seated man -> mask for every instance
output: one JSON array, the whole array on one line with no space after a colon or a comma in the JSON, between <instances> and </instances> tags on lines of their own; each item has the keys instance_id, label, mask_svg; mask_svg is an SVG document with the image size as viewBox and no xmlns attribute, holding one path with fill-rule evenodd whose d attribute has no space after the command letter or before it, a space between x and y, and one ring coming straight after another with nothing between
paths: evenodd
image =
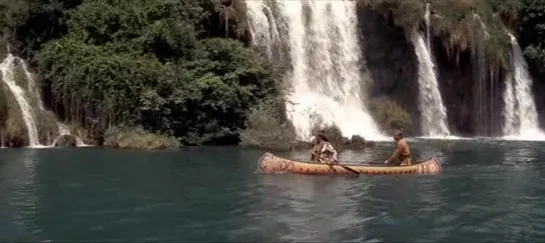
<instances>
[{"instance_id":1,"label":"seated man","mask_svg":"<svg viewBox=\"0 0 545 243\"><path fill-rule=\"evenodd\" d=\"M383 163L387 164L391 161L397 158L400 161L396 161L395 165L406 166L411 165L411 159L410 150L408 145L406 141L403 137L403 134L399 131L397 131L394 136L394 140L395 140L397 144L396 149L391 157Z\"/></svg>"},{"instance_id":2,"label":"seated man","mask_svg":"<svg viewBox=\"0 0 545 243\"><path fill-rule=\"evenodd\" d=\"M311 157L311 161L316 161L316 160L321 163L329 163L338 164L337 153L337 152L333 147L324 133L320 133L316 135L315 145L312 152Z\"/></svg>"}]
</instances>

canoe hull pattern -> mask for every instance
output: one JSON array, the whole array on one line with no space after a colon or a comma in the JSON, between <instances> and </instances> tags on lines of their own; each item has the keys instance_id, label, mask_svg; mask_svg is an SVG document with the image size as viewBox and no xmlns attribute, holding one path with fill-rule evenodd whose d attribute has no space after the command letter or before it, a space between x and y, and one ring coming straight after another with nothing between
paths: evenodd
<instances>
[{"instance_id":1,"label":"canoe hull pattern","mask_svg":"<svg viewBox=\"0 0 545 243\"><path fill-rule=\"evenodd\" d=\"M371 165L342 165L344 166L334 165L313 163L296 161L282 158L267 152L261 156L258 162L258 171L265 174L276 173L288 173L311 174L355 174L354 172L346 169L343 167L347 167L364 175L389 175L410 174L435 175L440 173L442 169L439 159L433 158L408 166L393 166Z\"/></svg>"}]
</instances>

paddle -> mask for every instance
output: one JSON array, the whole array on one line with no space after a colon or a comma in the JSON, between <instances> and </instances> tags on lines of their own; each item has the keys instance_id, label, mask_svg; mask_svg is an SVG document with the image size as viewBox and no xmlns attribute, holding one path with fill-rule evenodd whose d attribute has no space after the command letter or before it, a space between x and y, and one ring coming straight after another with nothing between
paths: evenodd
<instances>
[{"instance_id":1,"label":"paddle","mask_svg":"<svg viewBox=\"0 0 545 243\"><path fill-rule=\"evenodd\" d=\"M324 163L322 164L336 165L340 166L345 169L359 175L360 173L357 171L353 169L346 166L340 164ZM324 160L328 161L328 160L317 154L313 152L312 154L313 154L318 157L318 161L322 161Z\"/></svg>"}]
</instances>

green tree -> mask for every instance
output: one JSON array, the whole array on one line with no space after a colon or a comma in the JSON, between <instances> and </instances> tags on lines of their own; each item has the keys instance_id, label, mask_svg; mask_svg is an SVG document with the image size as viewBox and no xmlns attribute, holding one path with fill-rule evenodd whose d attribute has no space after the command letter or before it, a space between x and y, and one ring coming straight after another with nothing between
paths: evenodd
<instances>
[{"instance_id":1,"label":"green tree","mask_svg":"<svg viewBox=\"0 0 545 243\"><path fill-rule=\"evenodd\" d=\"M524 0L518 14L519 16L519 27L518 31L520 44L524 47L524 53L535 65L541 72L545 72L545 2L537 0Z\"/></svg>"},{"instance_id":2,"label":"green tree","mask_svg":"<svg viewBox=\"0 0 545 243\"><path fill-rule=\"evenodd\" d=\"M250 109L264 100L278 95L279 72L277 66L259 53L236 40L223 38L202 38L208 36L203 24L212 13L205 10L202 6L209 6L200 1L147 0L113 1L85 1L77 7L67 11L67 33L62 37L49 41L39 50L38 61L41 72L46 76L55 102L64 112L63 116L74 122L90 126L88 117L98 121L104 131L109 126L141 126L150 131L176 136L184 144L232 144L238 142L239 130L243 128Z\"/></svg>"}]
</instances>

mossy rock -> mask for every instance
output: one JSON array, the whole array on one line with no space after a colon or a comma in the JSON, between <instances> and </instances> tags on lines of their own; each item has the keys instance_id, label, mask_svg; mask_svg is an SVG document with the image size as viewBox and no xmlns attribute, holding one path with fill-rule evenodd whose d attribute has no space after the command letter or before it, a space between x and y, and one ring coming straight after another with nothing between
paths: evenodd
<instances>
[{"instance_id":1,"label":"mossy rock","mask_svg":"<svg viewBox=\"0 0 545 243\"><path fill-rule=\"evenodd\" d=\"M68 135L63 135L59 136L56 140L56 143L53 145L56 147L77 147L77 138L76 136L67 134Z\"/></svg>"},{"instance_id":2,"label":"mossy rock","mask_svg":"<svg viewBox=\"0 0 545 243\"><path fill-rule=\"evenodd\" d=\"M24 122L15 120L16 119L8 119L7 124L6 122L5 135L5 146L10 147L21 147L28 146L29 143L28 138L28 133Z\"/></svg>"},{"instance_id":3,"label":"mossy rock","mask_svg":"<svg viewBox=\"0 0 545 243\"><path fill-rule=\"evenodd\" d=\"M118 127L111 127L106 130L105 137L104 146L109 147L119 148L136 149L160 149L177 148L181 146L180 142L176 138L167 135L149 132L144 129L140 127L133 128L129 127L120 126Z\"/></svg>"},{"instance_id":4,"label":"mossy rock","mask_svg":"<svg viewBox=\"0 0 545 243\"><path fill-rule=\"evenodd\" d=\"M46 144L48 145L52 144L54 139L61 135L58 126L58 122L56 117L54 113L50 111L46 111L37 109L35 109L35 114L37 114L36 119L36 126L38 130L38 135L40 140L42 144Z\"/></svg>"},{"instance_id":5,"label":"mossy rock","mask_svg":"<svg viewBox=\"0 0 545 243\"><path fill-rule=\"evenodd\" d=\"M355 135L350 138L351 139L346 138L343 144L343 148L346 149L353 149L351 150L358 149L362 149L366 147L374 146L375 144L374 142L370 141L366 141L363 137L356 135Z\"/></svg>"},{"instance_id":6,"label":"mossy rock","mask_svg":"<svg viewBox=\"0 0 545 243\"><path fill-rule=\"evenodd\" d=\"M21 109L17 101L9 88L3 81L0 85L0 129L2 129L3 136L5 146L10 147L21 147L28 146L29 142L27 128L22 115Z\"/></svg>"},{"instance_id":7,"label":"mossy rock","mask_svg":"<svg viewBox=\"0 0 545 243\"><path fill-rule=\"evenodd\" d=\"M374 98L370 103L370 112L380 126L381 130L402 130L406 133L411 134L413 127L413 123L411 115L406 111L406 109L396 102L389 99L385 97L380 97L378 98Z\"/></svg>"},{"instance_id":8,"label":"mossy rock","mask_svg":"<svg viewBox=\"0 0 545 243\"><path fill-rule=\"evenodd\" d=\"M76 136L81 139L82 142L87 145L96 145L98 144L97 139L93 137L90 133L91 130L77 125L69 125L70 133L71 134Z\"/></svg>"}]
</instances>

